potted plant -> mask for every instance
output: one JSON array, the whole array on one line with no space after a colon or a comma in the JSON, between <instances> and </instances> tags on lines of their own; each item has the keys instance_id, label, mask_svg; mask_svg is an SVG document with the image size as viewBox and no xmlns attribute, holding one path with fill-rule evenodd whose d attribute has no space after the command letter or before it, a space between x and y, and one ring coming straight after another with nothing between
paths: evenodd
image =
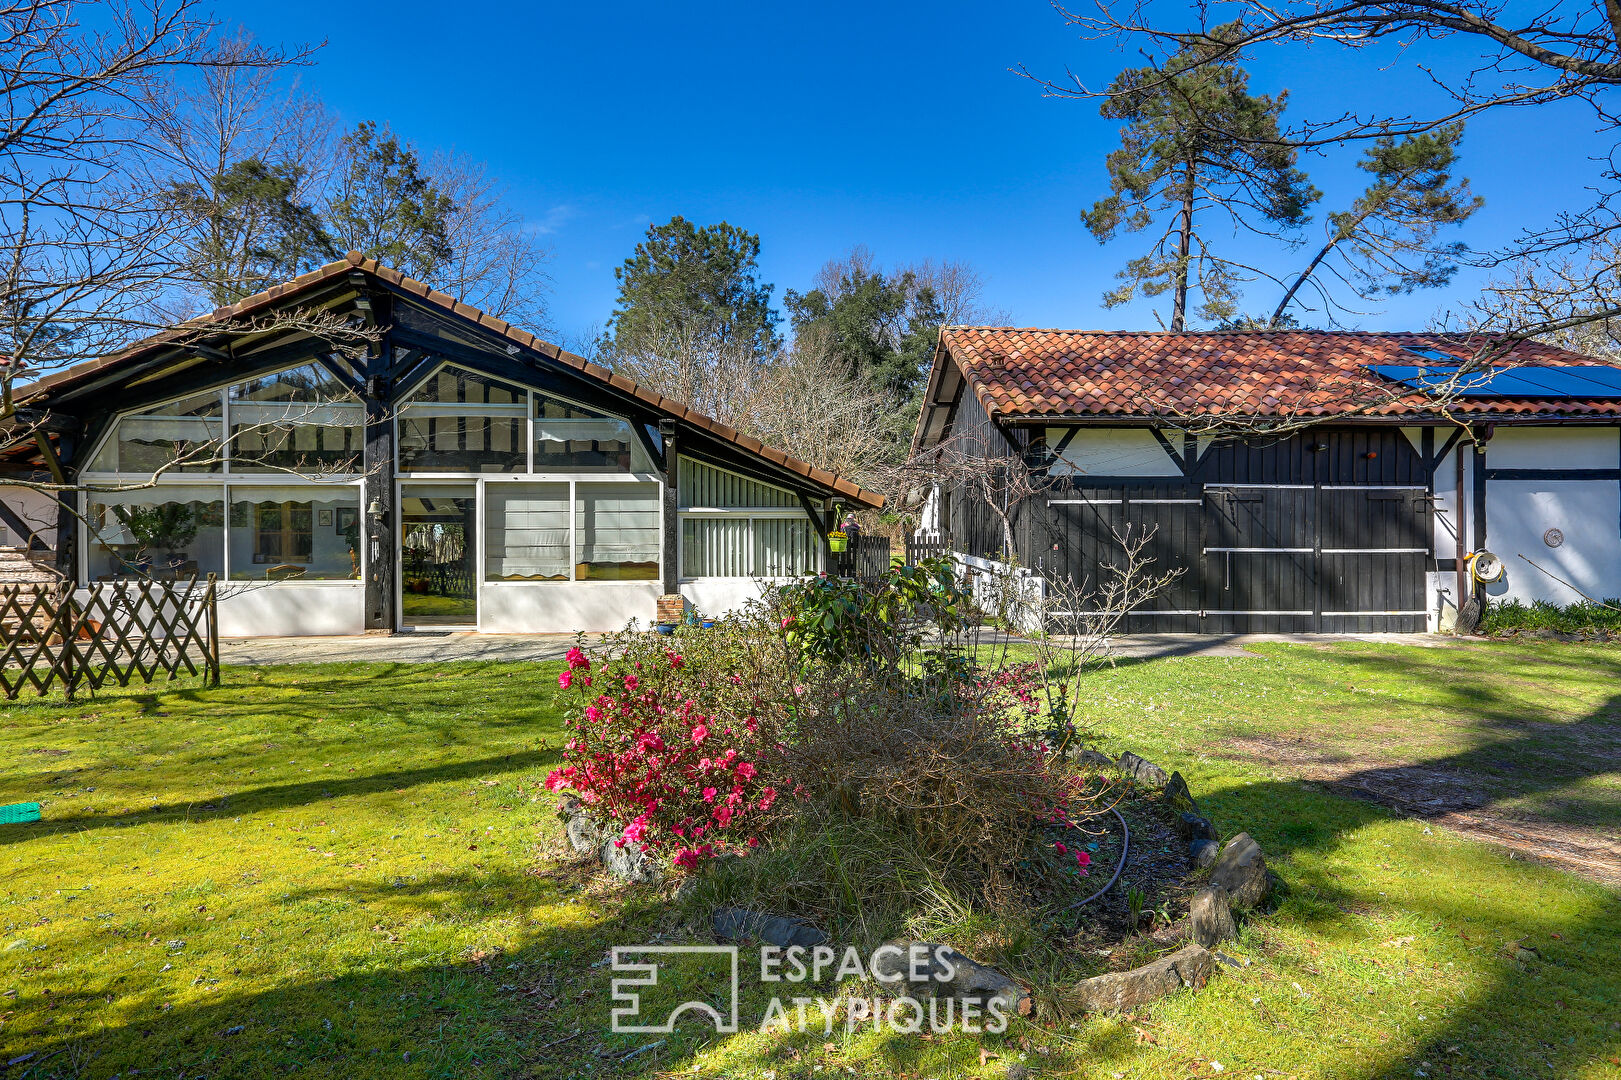
<instances>
[{"instance_id":1,"label":"potted plant","mask_svg":"<svg viewBox=\"0 0 1621 1080\"><path fill-rule=\"evenodd\" d=\"M188 560L184 549L194 540L199 530L197 517L186 504L169 503L152 506L113 506L115 515L128 531L138 548L135 561L144 563L143 571L155 562L155 553L162 551L165 567L178 568Z\"/></svg>"},{"instance_id":2,"label":"potted plant","mask_svg":"<svg viewBox=\"0 0 1621 1080\"><path fill-rule=\"evenodd\" d=\"M829 550L834 553L842 553L848 550L848 534L842 530L833 530L827 536Z\"/></svg>"}]
</instances>

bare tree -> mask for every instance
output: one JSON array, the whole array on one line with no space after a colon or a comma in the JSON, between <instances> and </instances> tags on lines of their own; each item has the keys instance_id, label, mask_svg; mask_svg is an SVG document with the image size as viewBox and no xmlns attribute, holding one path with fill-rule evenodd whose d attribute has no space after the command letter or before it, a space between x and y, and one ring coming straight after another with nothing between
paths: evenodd
<instances>
[{"instance_id":1,"label":"bare tree","mask_svg":"<svg viewBox=\"0 0 1621 1080\"><path fill-rule=\"evenodd\" d=\"M446 219L446 236L452 252L434 283L440 289L492 315L539 333L549 329L547 297L551 283L546 268L552 253L507 200L505 191L488 173L487 166L457 153L437 153L431 157L426 170L453 205Z\"/></svg>"},{"instance_id":2,"label":"bare tree","mask_svg":"<svg viewBox=\"0 0 1621 1080\"><path fill-rule=\"evenodd\" d=\"M887 496L899 506L941 490L949 490L969 499L972 506L983 506L997 521L1001 534L1001 549L996 558L1014 558L1018 550L1016 528L1023 506L1063 483L1043 468L1034 468L1026 456L1008 447L997 448L973 433L959 433L931 447L915 451L906 461L886 471L884 481Z\"/></svg>"},{"instance_id":3,"label":"bare tree","mask_svg":"<svg viewBox=\"0 0 1621 1080\"><path fill-rule=\"evenodd\" d=\"M862 482L873 476L885 460L892 444L885 436L893 411L887 396L866 381L851 377L845 364L834 355L821 335L811 333L798 335L790 347L779 352L756 370L754 381L733 426L816 467Z\"/></svg>"},{"instance_id":4,"label":"bare tree","mask_svg":"<svg viewBox=\"0 0 1621 1080\"><path fill-rule=\"evenodd\" d=\"M1584 354L1621 362L1621 235L1612 234L1593 243L1584 252L1565 257L1523 261L1512 266L1508 274L1492 281L1467 311L1456 313L1452 320L1478 325L1521 328L1540 340Z\"/></svg>"},{"instance_id":5,"label":"bare tree","mask_svg":"<svg viewBox=\"0 0 1621 1080\"><path fill-rule=\"evenodd\" d=\"M9 360L0 371L0 428L18 429L13 384L50 368L106 353L149 325L142 315L175 277L169 242L177 224L174 209L165 195L133 182L137 162L155 146L157 119L151 108L178 74L212 68L261 69L279 67L296 58L242 43L218 44L215 25L194 0L106 0L100 3L69 0L24 0L8 7L0 24L0 238L0 350ZM46 446L42 435L24 424L22 434Z\"/></svg>"},{"instance_id":6,"label":"bare tree","mask_svg":"<svg viewBox=\"0 0 1621 1080\"><path fill-rule=\"evenodd\" d=\"M143 182L155 193L167 193L177 212L175 243L179 295L166 297L159 313L162 322L176 322L196 315L199 301L218 308L295 276L335 253L313 208L329 179L335 151L333 118L319 99L288 84L283 69L274 67L206 66L156 88L158 96L144 105L153 118L150 152L142 156ZM252 37L241 31L219 45L226 56L252 50Z\"/></svg>"},{"instance_id":7,"label":"bare tree","mask_svg":"<svg viewBox=\"0 0 1621 1080\"><path fill-rule=\"evenodd\" d=\"M818 333L800 334L790 346L759 357L750 343L664 323L655 333L638 335L633 351L621 351L612 359L617 372L818 467L860 481L870 476L885 455L893 411L886 395L866 381L853 376Z\"/></svg>"}]
</instances>

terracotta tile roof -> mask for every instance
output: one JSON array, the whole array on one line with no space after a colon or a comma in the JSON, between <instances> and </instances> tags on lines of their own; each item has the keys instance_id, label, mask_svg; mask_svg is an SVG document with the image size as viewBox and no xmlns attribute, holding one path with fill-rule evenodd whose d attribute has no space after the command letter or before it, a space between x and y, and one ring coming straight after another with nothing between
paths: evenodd
<instances>
[{"instance_id":1,"label":"terracotta tile roof","mask_svg":"<svg viewBox=\"0 0 1621 1080\"><path fill-rule=\"evenodd\" d=\"M51 374L17 391L18 404L40 403L54 390L63 389L114 366L134 362L184 340L198 330L226 320L250 317L358 269L421 301L470 322L640 400L652 408L764 458L854 502L874 508L883 506L884 497L782 452L690 408L440 292L353 250L343 259L198 318L185 322L134 344L117 353Z\"/></svg>"},{"instance_id":2,"label":"terracotta tile roof","mask_svg":"<svg viewBox=\"0 0 1621 1080\"><path fill-rule=\"evenodd\" d=\"M1439 334L1299 331L1228 333L1105 332L958 326L943 329L939 348L958 366L987 414L1000 417L1087 416L1414 416L1434 411L1423 395L1396 396L1391 383L1364 369L1369 364L1410 365L1441 362L1409 352L1409 348L1433 349L1462 360L1472 355L1468 340ZM1450 407L1454 413L1498 416L1621 417L1621 401L1518 400L1462 398ZM1603 362L1550 345L1523 341L1498 366L1528 363L1547 365L1590 364Z\"/></svg>"}]
</instances>

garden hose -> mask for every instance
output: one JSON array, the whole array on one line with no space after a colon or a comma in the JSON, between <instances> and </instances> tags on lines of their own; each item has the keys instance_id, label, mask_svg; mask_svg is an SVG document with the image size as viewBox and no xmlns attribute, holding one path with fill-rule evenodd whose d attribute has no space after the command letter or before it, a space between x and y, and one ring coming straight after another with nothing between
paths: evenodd
<instances>
[{"instance_id":1,"label":"garden hose","mask_svg":"<svg viewBox=\"0 0 1621 1080\"><path fill-rule=\"evenodd\" d=\"M1082 900L1067 906L1061 910L1066 911L1081 907L1099 898L1111 888L1119 878L1124 868L1129 852L1129 828L1123 816L1114 807L1110 807L1111 812L1120 820L1123 835L1122 852L1119 863L1109 881L1094 893Z\"/></svg>"}]
</instances>

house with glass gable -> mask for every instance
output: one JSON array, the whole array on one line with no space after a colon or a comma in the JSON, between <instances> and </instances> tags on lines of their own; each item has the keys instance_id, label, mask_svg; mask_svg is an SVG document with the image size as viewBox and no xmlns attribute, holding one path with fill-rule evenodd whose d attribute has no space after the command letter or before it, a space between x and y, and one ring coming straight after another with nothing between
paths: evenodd
<instances>
[{"instance_id":1,"label":"house with glass gable","mask_svg":"<svg viewBox=\"0 0 1621 1080\"><path fill-rule=\"evenodd\" d=\"M353 252L347 258L98 360L55 373L17 390L18 401L45 438L9 447L0 458L0 526L75 582L216 575L221 584L220 630L230 636L346 634L440 628L506 632L594 631L653 621L658 597L678 594L696 611L719 615L757 594L763 583L818 571L825 563L826 535L845 506L880 507L883 499ZM26 477L72 485L53 497L15 485ZM352 328L360 344L334 347L332 325Z\"/></svg>"}]
</instances>

